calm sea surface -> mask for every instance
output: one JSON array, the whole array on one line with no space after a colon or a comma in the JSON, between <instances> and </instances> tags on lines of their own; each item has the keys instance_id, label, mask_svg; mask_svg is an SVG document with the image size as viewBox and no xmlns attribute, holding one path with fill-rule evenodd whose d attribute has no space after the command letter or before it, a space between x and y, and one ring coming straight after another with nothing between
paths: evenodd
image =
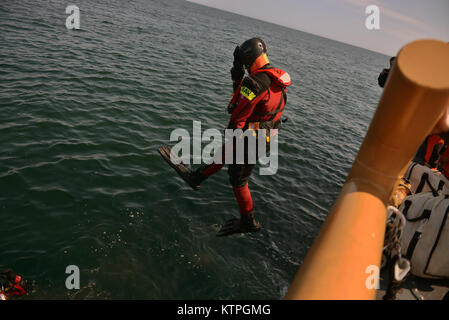
<instances>
[{"instance_id":1,"label":"calm sea surface","mask_svg":"<svg viewBox=\"0 0 449 320\"><path fill-rule=\"evenodd\" d=\"M33 283L32 299L281 299L338 194L368 127L381 93L377 83L378 72L389 64L386 56L302 32L179 0L167 1L76 0L75 4L80 8L81 30L68 30L65 26L67 1L0 1L0 268L11 267ZM288 103L284 115L290 119L279 133L279 170L275 176L260 176L255 169L250 181L257 217L264 228L260 233L224 238L214 236L218 227L232 215L238 215L238 208L225 169L206 181L199 192L192 191L158 155L157 146L170 143L170 132L179 127L192 132L192 120L201 121L203 131L210 128L224 129L230 116L224 112L232 90L230 71L235 46L254 36L260 36L266 41L272 63L290 73L293 83L288 92ZM81 290L69 291L65 286L67 265L77 265L81 272Z\"/></svg>"}]
</instances>

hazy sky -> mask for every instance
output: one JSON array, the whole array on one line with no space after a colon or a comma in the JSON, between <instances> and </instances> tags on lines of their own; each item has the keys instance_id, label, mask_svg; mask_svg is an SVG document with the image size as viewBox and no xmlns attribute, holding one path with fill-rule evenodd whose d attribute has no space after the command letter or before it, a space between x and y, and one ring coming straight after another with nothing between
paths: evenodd
<instances>
[{"instance_id":1,"label":"hazy sky","mask_svg":"<svg viewBox=\"0 0 449 320\"><path fill-rule=\"evenodd\" d=\"M190 1L210 6L281 25L362 47L389 55L395 55L402 46L415 39L432 38L449 41L449 0L392 0L388 1L374 0L225 0L190 0ZM380 30L368 30L365 26L365 21L369 15L364 11L368 5L377 5L380 10Z\"/></svg>"}]
</instances>

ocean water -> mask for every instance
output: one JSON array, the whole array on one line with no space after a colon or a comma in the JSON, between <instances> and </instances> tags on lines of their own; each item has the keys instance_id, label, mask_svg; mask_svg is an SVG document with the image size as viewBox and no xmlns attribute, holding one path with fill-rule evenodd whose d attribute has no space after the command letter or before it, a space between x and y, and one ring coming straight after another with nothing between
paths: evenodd
<instances>
[{"instance_id":1,"label":"ocean water","mask_svg":"<svg viewBox=\"0 0 449 320\"><path fill-rule=\"evenodd\" d=\"M69 30L65 27L67 1L5 1L0 2L0 268L13 268L32 283L32 293L25 299L278 299L282 298L337 196L365 134L381 94L377 81L378 73L389 64L387 56L298 31L184 1L140 0L133 1L79 0L74 3L80 8L80 30ZM233 215L238 215L238 208L225 169L203 183L201 191L192 191L159 156L157 149L161 144L170 144L170 132L179 127L192 132L192 120L201 121L203 131L210 128L225 129L229 116L225 111L232 89L230 72L234 47L255 35L266 40L272 64L290 73L293 83L288 92L288 103L284 115L289 118L279 134L279 169L275 176L260 176L257 169L249 180L257 216L263 227L260 233L220 238L215 236L218 227ZM80 270L80 290L66 290L67 265L77 265Z\"/></svg>"}]
</instances>

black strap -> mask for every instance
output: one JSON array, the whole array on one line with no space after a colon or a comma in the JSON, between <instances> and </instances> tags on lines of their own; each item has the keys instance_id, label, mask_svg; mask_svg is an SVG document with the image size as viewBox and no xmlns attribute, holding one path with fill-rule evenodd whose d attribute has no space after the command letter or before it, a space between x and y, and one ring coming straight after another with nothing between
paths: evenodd
<instances>
[{"instance_id":1,"label":"black strap","mask_svg":"<svg viewBox=\"0 0 449 320\"><path fill-rule=\"evenodd\" d=\"M403 215L407 218L408 211L410 208L412 203L413 202L409 200L405 200L404 203L404 207L402 211Z\"/></svg>"},{"instance_id":2,"label":"black strap","mask_svg":"<svg viewBox=\"0 0 449 320\"><path fill-rule=\"evenodd\" d=\"M410 169L408 177L405 179L408 181L410 180L412 173L415 167L418 163L415 162Z\"/></svg>"},{"instance_id":3,"label":"black strap","mask_svg":"<svg viewBox=\"0 0 449 320\"><path fill-rule=\"evenodd\" d=\"M435 250L439 243L442 232L446 225L446 222L448 218L449 210L449 205L446 210L441 224L436 238L433 245L429 256L423 273L428 274L427 270L429 266L431 260ZM447 198L447 197L448 196L444 197ZM434 275L437 276L439 275Z\"/></svg>"},{"instance_id":4,"label":"black strap","mask_svg":"<svg viewBox=\"0 0 449 320\"><path fill-rule=\"evenodd\" d=\"M427 172L422 175L421 180L415 192L416 193L421 193L421 190L422 192L424 186L428 179L428 174Z\"/></svg>"},{"instance_id":5,"label":"black strap","mask_svg":"<svg viewBox=\"0 0 449 320\"><path fill-rule=\"evenodd\" d=\"M425 184L427 183L434 197L439 195L439 191L441 191L444 186L445 182L442 180L440 181L438 186L436 190L432 185L429 180L429 175L427 172L422 175L422 176L419 184L415 192L416 193L421 193L423 189Z\"/></svg>"},{"instance_id":6,"label":"black strap","mask_svg":"<svg viewBox=\"0 0 449 320\"><path fill-rule=\"evenodd\" d=\"M415 218L410 218L412 219L405 218L410 222L416 222L425 219L429 219L432 211L428 209L425 209L422 214L419 216Z\"/></svg>"},{"instance_id":7,"label":"black strap","mask_svg":"<svg viewBox=\"0 0 449 320\"><path fill-rule=\"evenodd\" d=\"M440 180L437 191L441 191L443 188L445 184L445 181L444 180Z\"/></svg>"},{"instance_id":8,"label":"black strap","mask_svg":"<svg viewBox=\"0 0 449 320\"><path fill-rule=\"evenodd\" d=\"M418 242L421 237L421 232L416 231L413 236L410 242L406 252L405 257L409 260L411 260L412 256Z\"/></svg>"},{"instance_id":9,"label":"black strap","mask_svg":"<svg viewBox=\"0 0 449 320\"><path fill-rule=\"evenodd\" d=\"M285 105L287 101L287 97L284 86L283 88L281 88L282 92L281 98L278 106L273 110L272 111L263 113L264 112L257 113L253 113L256 115L260 117L271 116L269 120L266 121L270 121L274 119L276 115L284 109L283 106L285 106ZM270 91L268 91L269 96L270 95ZM284 102L285 100L285 104Z\"/></svg>"},{"instance_id":10,"label":"black strap","mask_svg":"<svg viewBox=\"0 0 449 320\"><path fill-rule=\"evenodd\" d=\"M284 109L283 106L285 106L284 101L286 102L287 99L284 86L281 89L282 93L281 98L279 104L276 109L264 115L271 115L269 121L272 121L276 116L276 115Z\"/></svg>"},{"instance_id":11,"label":"black strap","mask_svg":"<svg viewBox=\"0 0 449 320\"><path fill-rule=\"evenodd\" d=\"M414 218L409 218L408 216L408 212L412 204L412 201L410 200L405 200L404 203L404 207L402 210L402 212L407 221L412 222L414 222L425 219L429 219L431 214L431 210L427 209L423 210L422 214L418 217Z\"/></svg>"},{"instance_id":12,"label":"black strap","mask_svg":"<svg viewBox=\"0 0 449 320\"><path fill-rule=\"evenodd\" d=\"M429 180L429 178L427 175L426 180L428 185L431 190L432 193L434 197L438 196L439 194L439 192L437 192L441 189L439 189L441 184L441 180L440 182L437 190L435 190L435 189L432 185ZM443 184L444 186L444 181ZM442 186L441 187L442 189Z\"/></svg>"},{"instance_id":13,"label":"black strap","mask_svg":"<svg viewBox=\"0 0 449 320\"><path fill-rule=\"evenodd\" d=\"M416 193L420 193L422 190L427 179L428 175L427 173L424 173L421 178L420 182L415 192Z\"/></svg>"}]
</instances>

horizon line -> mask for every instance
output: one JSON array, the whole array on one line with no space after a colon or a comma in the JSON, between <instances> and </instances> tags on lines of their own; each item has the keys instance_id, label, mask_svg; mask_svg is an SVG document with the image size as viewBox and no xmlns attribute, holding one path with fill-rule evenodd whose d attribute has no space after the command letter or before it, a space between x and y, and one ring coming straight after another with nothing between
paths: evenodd
<instances>
[{"instance_id":1,"label":"horizon line","mask_svg":"<svg viewBox=\"0 0 449 320\"><path fill-rule=\"evenodd\" d=\"M264 20L257 18L245 15L244 14L228 10L211 6L205 4L199 3L194 0L183 0L190 3L191 3L209 8L215 9L221 11L238 15L247 18L254 19L254 20L286 28L292 30L297 31L315 36L340 43L354 47L383 55L389 57L393 56L389 53L377 51L367 48L351 43L346 42L332 38L327 37L323 35L318 34L306 31L293 27L273 22Z\"/></svg>"}]
</instances>

